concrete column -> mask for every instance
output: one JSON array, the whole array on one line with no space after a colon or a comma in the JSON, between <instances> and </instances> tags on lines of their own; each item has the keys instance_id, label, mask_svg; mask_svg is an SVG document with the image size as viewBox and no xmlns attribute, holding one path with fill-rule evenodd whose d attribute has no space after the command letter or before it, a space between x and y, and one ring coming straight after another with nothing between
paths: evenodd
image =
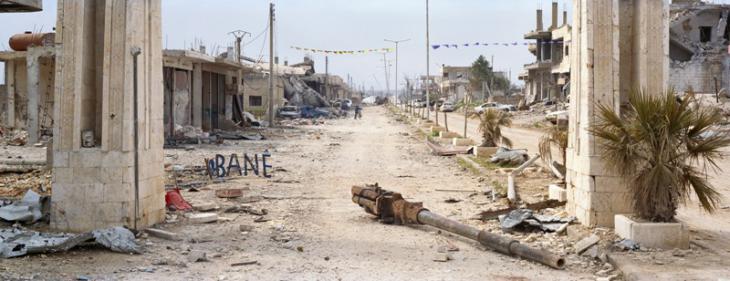
<instances>
[{"instance_id":1,"label":"concrete column","mask_svg":"<svg viewBox=\"0 0 730 281\"><path fill-rule=\"evenodd\" d=\"M28 49L26 57L27 73L27 115L28 113L27 122L28 141L27 145L31 146L38 142L40 137L39 122L39 101L41 97L40 80L41 76L40 65L40 57L52 55L53 50L45 47L33 47Z\"/></svg>"},{"instance_id":2,"label":"concrete column","mask_svg":"<svg viewBox=\"0 0 730 281\"><path fill-rule=\"evenodd\" d=\"M6 67L5 71L7 92L8 93L6 102L7 106L6 116L6 126L10 128L15 128L15 94L16 90L15 83L15 61L10 60L6 62Z\"/></svg>"},{"instance_id":3,"label":"concrete column","mask_svg":"<svg viewBox=\"0 0 730 281\"><path fill-rule=\"evenodd\" d=\"M543 31L543 11L542 9L538 9L536 12L536 31Z\"/></svg>"},{"instance_id":4,"label":"concrete column","mask_svg":"<svg viewBox=\"0 0 730 281\"><path fill-rule=\"evenodd\" d=\"M198 128L202 128L202 105L203 87L202 70L202 66L199 62L193 65L192 82L193 80L192 99L192 123L194 127Z\"/></svg>"},{"instance_id":5,"label":"concrete column","mask_svg":"<svg viewBox=\"0 0 730 281\"><path fill-rule=\"evenodd\" d=\"M143 228L162 221L165 214L163 156L163 101L160 0L99 1L95 0L59 0L58 49L56 78L53 171L53 191L51 209L51 227L59 231L80 232L113 226L123 226ZM130 51L134 48L140 48L142 52L138 59L138 102L133 101L134 86L133 57ZM82 131L99 128L102 132L95 132L97 145L93 147L81 147ZM138 174L135 173L134 118L133 111L136 106L138 110Z\"/></svg>"},{"instance_id":6,"label":"concrete column","mask_svg":"<svg viewBox=\"0 0 730 281\"><path fill-rule=\"evenodd\" d=\"M632 213L630 195L624 182L607 168L595 139L588 131L597 118L597 105L608 105L618 111L626 99L626 94L633 89L646 89L649 93L660 94L665 90L668 74L668 25L669 5L666 0L575 0L574 11L571 64L571 93L569 117L569 139L567 171L568 211L574 214L584 225L612 227L615 214Z\"/></svg>"},{"instance_id":7,"label":"concrete column","mask_svg":"<svg viewBox=\"0 0 730 281\"><path fill-rule=\"evenodd\" d=\"M558 3L556 2L552 2L551 19L551 30L557 29L558 25L558 18L559 12Z\"/></svg>"}]
</instances>

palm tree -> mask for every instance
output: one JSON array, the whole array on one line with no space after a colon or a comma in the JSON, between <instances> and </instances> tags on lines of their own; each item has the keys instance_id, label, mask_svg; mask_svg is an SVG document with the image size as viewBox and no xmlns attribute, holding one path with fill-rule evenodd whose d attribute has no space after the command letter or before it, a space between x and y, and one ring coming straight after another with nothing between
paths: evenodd
<instances>
[{"instance_id":1,"label":"palm tree","mask_svg":"<svg viewBox=\"0 0 730 281\"><path fill-rule=\"evenodd\" d=\"M492 109L487 109L484 113L480 115L480 121L479 130L482 134L482 147L496 147L498 144L512 148L512 144L511 140L503 136L501 130L502 127L510 127L512 124L511 116L505 112Z\"/></svg>"},{"instance_id":2,"label":"palm tree","mask_svg":"<svg viewBox=\"0 0 730 281\"><path fill-rule=\"evenodd\" d=\"M558 125L555 125L544 135L540 138L539 147L540 154L543 160L547 163L552 163L553 159L552 154L552 146L554 145L558 147L561 156L562 164L566 166L566 151L568 144L568 136L567 127Z\"/></svg>"},{"instance_id":3,"label":"palm tree","mask_svg":"<svg viewBox=\"0 0 730 281\"><path fill-rule=\"evenodd\" d=\"M723 157L721 149L730 145L730 138L725 134L712 129L724 119L717 109L709 107L694 109L690 107L691 97L677 102L674 91L670 90L665 95L651 95L641 92L629 93L629 103L622 115L617 114L611 107L599 105L599 119L590 132L597 137L601 155L610 168L626 179L630 190L633 194L632 203L636 215L641 218L656 222L672 222L680 203L685 203L693 190L702 208L709 212L714 212L720 200L720 195L708 181L708 170L719 171L716 159Z\"/></svg>"}]
</instances>

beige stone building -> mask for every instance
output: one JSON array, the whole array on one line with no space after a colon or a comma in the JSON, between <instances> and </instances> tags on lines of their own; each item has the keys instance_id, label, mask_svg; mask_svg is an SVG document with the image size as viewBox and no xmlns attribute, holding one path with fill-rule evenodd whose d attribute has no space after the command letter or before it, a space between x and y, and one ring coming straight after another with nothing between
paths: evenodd
<instances>
[{"instance_id":1,"label":"beige stone building","mask_svg":"<svg viewBox=\"0 0 730 281\"><path fill-rule=\"evenodd\" d=\"M545 29L543 25L543 11L538 8L536 16L536 30L526 33L524 38L528 40L535 40L535 43L529 45L528 50L537 57L535 62L525 65L523 72L519 75L519 79L525 83L524 92L528 103L543 100L560 100L566 97L568 88L566 87L570 81L570 46L572 34L572 29L567 20L567 11L563 11L563 20L562 25L558 25L558 3L553 1L552 8L552 22L549 28Z\"/></svg>"}]
</instances>

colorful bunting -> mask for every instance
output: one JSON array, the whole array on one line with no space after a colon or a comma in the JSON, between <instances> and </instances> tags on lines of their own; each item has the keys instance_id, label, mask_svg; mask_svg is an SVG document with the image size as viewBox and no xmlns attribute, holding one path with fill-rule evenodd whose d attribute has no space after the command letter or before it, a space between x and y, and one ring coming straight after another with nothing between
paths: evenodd
<instances>
[{"instance_id":1,"label":"colorful bunting","mask_svg":"<svg viewBox=\"0 0 730 281\"><path fill-rule=\"evenodd\" d=\"M319 53L339 55L352 55L359 54L380 53L389 53L394 51L396 49L390 48L367 49L359 50L325 50L306 48L293 46L290 48L300 51L308 52L313 53Z\"/></svg>"},{"instance_id":2,"label":"colorful bunting","mask_svg":"<svg viewBox=\"0 0 730 281\"><path fill-rule=\"evenodd\" d=\"M506 47L515 46L527 46L535 44L547 45L562 44L570 44L572 41L565 41L558 40L554 41L529 42L516 42L494 43L475 43L453 44L435 44L430 47L435 50L442 48L457 48L457 50L460 46L467 47L473 47L482 46L486 47L491 46L502 46Z\"/></svg>"}]
</instances>

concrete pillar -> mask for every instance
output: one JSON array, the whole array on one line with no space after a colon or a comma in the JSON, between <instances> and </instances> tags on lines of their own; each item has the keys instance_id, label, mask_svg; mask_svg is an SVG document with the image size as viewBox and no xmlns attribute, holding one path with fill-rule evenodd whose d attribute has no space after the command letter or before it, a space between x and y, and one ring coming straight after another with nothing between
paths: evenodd
<instances>
[{"instance_id":1,"label":"concrete pillar","mask_svg":"<svg viewBox=\"0 0 730 281\"><path fill-rule=\"evenodd\" d=\"M6 114L6 126L10 128L15 128L15 94L16 90L15 83L15 61L10 60L5 63L6 65L5 73L6 77L7 96L6 103L7 107Z\"/></svg>"},{"instance_id":2,"label":"concrete pillar","mask_svg":"<svg viewBox=\"0 0 730 281\"><path fill-rule=\"evenodd\" d=\"M559 12L558 3L556 2L552 2L551 19L551 30L557 29L558 25L558 20Z\"/></svg>"},{"instance_id":3,"label":"concrete pillar","mask_svg":"<svg viewBox=\"0 0 730 281\"><path fill-rule=\"evenodd\" d=\"M163 155L163 99L160 0L99 1L95 0L59 0L59 20L56 41L60 45L57 58L54 138L53 189L51 209L51 227L59 231L80 232L113 226L123 226L143 228L162 221L165 214ZM134 107L138 108L139 189L135 189ZM138 103L133 103L133 57L130 50L139 47L142 52L138 59ZM82 131L98 129L95 147L81 147Z\"/></svg>"},{"instance_id":4,"label":"concrete pillar","mask_svg":"<svg viewBox=\"0 0 730 281\"><path fill-rule=\"evenodd\" d=\"M53 55L53 49L46 47L32 47L27 50L26 60L27 78L27 112L28 116L26 129L28 133L28 138L27 145L31 146L38 142L40 137L39 120L39 103L41 96L40 81L41 75L40 66L41 68L40 61L41 57L45 57Z\"/></svg>"},{"instance_id":5,"label":"concrete pillar","mask_svg":"<svg viewBox=\"0 0 730 281\"><path fill-rule=\"evenodd\" d=\"M612 227L615 214L631 213L631 197L624 182L607 168L600 156L601 152L596 140L588 131L597 118L597 106L601 104L609 106L618 111L626 99L627 93L633 89L644 89L650 93L660 94L665 90L668 74L668 27L669 3L665 0L575 0L574 5L572 51L571 60L572 74L569 125L569 140L567 170L568 211L574 214L584 225Z\"/></svg>"},{"instance_id":6,"label":"concrete pillar","mask_svg":"<svg viewBox=\"0 0 730 281\"><path fill-rule=\"evenodd\" d=\"M536 13L536 31L543 31L543 11L542 9L538 9Z\"/></svg>"},{"instance_id":7,"label":"concrete pillar","mask_svg":"<svg viewBox=\"0 0 730 281\"><path fill-rule=\"evenodd\" d=\"M202 128L202 105L203 87L202 70L202 66L199 62L193 65L193 72L192 79L193 83L192 96L192 123L194 127L198 128Z\"/></svg>"}]
</instances>

